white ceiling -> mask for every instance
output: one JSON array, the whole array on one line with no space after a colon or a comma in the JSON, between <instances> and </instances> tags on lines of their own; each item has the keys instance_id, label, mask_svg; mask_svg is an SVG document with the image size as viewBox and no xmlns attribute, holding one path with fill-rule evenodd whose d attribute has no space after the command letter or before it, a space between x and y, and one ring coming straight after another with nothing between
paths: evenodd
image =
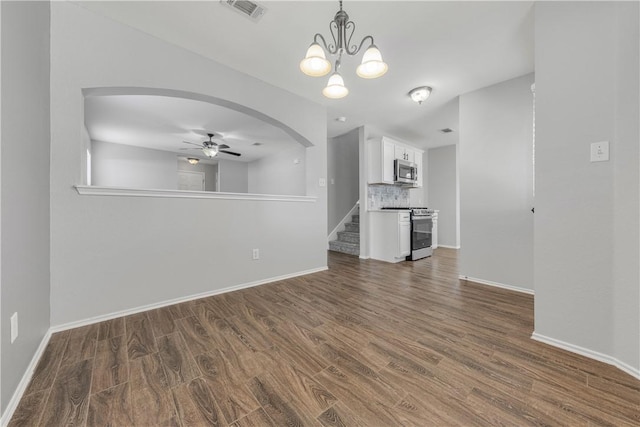
<instances>
[{"instance_id":1,"label":"white ceiling","mask_svg":"<svg viewBox=\"0 0 640 427\"><path fill-rule=\"evenodd\" d=\"M218 158L249 162L300 145L282 130L263 121L240 112L206 102L175 97L151 95L110 95L85 97L85 124L92 140L96 141L117 143L152 149L176 152L188 157L207 158L195 144L202 146L202 141L208 141L207 133L214 133L214 142L227 144L230 148L225 150L240 153L240 157L219 153Z\"/></svg>"},{"instance_id":2,"label":"white ceiling","mask_svg":"<svg viewBox=\"0 0 640 427\"><path fill-rule=\"evenodd\" d=\"M258 24L220 4L218 0L204 1L130 1L80 2L84 7L205 56L269 83L328 107L328 135L336 136L363 124L372 125L380 131L422 146L429 146L437 129L452 127L450 123L433 123L429 118L441 107L459 95L512 78L533 72L533 1L484 2L432 1L345 1L344 8L356 25L353 41L358 42L366 35L372 35L390 69L387 74L379 79L367 80L356 77L355 70L362 56L344 58L341 72L351 93L345 98L336 101L324 98L321 93L328 77L314 78L303 75L297 67L315 33L319 32L330 38L328 26L339 6L337 1L260 1L268 10ZM433 86L433 92L430 98L419 107L406 95L411 88L424 85ZM344 115L348 120L343 124L334 119ZM186 123L172 123L177 127L189 129Z\"/></svg>"}]
</instances>

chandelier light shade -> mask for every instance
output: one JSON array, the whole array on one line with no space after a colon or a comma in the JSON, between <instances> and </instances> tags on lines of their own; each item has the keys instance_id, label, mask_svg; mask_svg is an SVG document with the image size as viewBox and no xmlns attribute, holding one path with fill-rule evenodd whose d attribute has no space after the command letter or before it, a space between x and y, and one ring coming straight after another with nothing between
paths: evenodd
<instances>
[{"instance_id":1,"label":"chandelier light shade","mask_svg":"<svg viewBox=\"0 0 640 427\"><path fill-rule=\"evenodd\" d=\"M324 88L322 92L325 97L333 99L337 99L345 97L349 93L348 89L344 86L344 82L342 76L338 72L334 72L330 77L326 87Z\"/></svg>"},{"instance_id":2,"label":"chandelier light shade","mask_svg":"<svg viewBox=\"0 0 640 427\"><path fill-rule=\"evenodd\" d=\"M357 67L356 72L359 77L370 79L381 77L383 75L387 72L388 68L387 64L382 61L381 53L375 45L371 45L365 52L363 56L362 63Z\"/></svg>"},{"instance_id":3,"label":"chandelier light shade","mask_svg":"<svg viewBox=\"0 0 640 427\"><path fill-rule=\"evenodd\" d=\"M325 52L319 44L314 42L308 49L305 58L300 63L300 69L305 74L314 77L320 77L328 74L331 70L331 63L326 59Z\"/></svg>"},{"instance_id":4,"label":"chandelier light shade","mask_svg":"<svg viewBox=\"0 0 640 427\"><path fill-rule=\"evenodd\" d=\"M428 86L422 86L424 87L419 87L412 89L409 93L409 95L413 101L419 104L422 104L430 95L432 91L432 88Z\"/></svg>"},{"instance_id":5,"label":"chandelier light shade","mask_svg":"<svg viewBox=\"0 0 640 427\"><path fill-rule=\"evenodd\" d=\"M363 78L370 79L381 77L388 71L388 65L383 61L381 53L374 43L373 37L369 35L365 36L358 44L352 44L351 40L355 31L355 23L349 20L349 15L342 9L342 1L338 1L341 7L329 25L333 43L328 44L323 36L319 33L315 34L313 42L308 49L305 57L300 63L300 69L304 74L314 77L324 76L331 71L331 62L326 59L326 53L336 57L335 61L334 72L331 76L328 83L323 92L326 97L335 99L345 97L349 91L344 85L344 81L338 72L341 65L343 53L349 56L356 56L365 44L369 43L361 62L356 71L357 75Z\"/></svg>"},{"instance_id":6,"label":"chandelier light shade","mask_svg":"<svg viewBox=\"0 0 640 427\"><path fill-rule=\"evenodd\" d=\"M191 165L195 165L199 163L199 159L197 158L187 158L187 160Z\"/></svg>"}]
</instances>

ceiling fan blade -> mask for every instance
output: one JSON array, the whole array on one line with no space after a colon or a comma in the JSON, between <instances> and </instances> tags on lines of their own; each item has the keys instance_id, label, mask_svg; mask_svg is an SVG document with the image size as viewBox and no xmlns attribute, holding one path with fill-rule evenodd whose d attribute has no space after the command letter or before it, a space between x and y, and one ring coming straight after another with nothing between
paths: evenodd
<instances>
[{"instance_id":1,"label":"ceiling fan blade","mask_svg":"<svg viewBox=\"0 0 640 427\"><path fill-rule=\"evenodd\" d=\"M198 144L187 141L182 141L183 143L197 146L198 147L202 147L202 144Z\"/></svg>"},{"instance_id":2,"label":"ceiling fan blade","mask_svg":"<svg viewBox=\"0 0 640 427\"><path fill-rule=\"evenodd\" d=\"M179 150L198 150L201 148L192 147L194 148L188 147L190 148L179 148Z\"/></svg>"},{"instance_id":3,"label":"ceiling fan blade","mask_svg":"<svg viewBox=\"0 0 640 427\"><path fill-rule=\"evenodd\" d=\"M219 147L217 148L222 149L227 149L231 147L225 144L222 144L217 146Z\"/></svg>"},{"instance_id":4,"label":"ceiling fan blade","mask_svg":"<svg viewBox=\"0 0 640 427\"><path fill-rule=\"evenodd\" d=\"M219 152L224 153L235 156L241 156L241 154L239 153L229 151L225 150L219 150Z\"/></svg>"}]
</instances>

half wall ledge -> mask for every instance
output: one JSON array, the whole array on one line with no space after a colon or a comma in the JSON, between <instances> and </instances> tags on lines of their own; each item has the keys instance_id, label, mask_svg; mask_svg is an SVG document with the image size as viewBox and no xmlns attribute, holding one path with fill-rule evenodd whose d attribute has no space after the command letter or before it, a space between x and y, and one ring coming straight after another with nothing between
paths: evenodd
<instances>
[{"instance_id":1,"label":"half wall ledge","mask_svg":"<svg viewBox=\"0 0 640 427\"><path fill-rule=\"evenodd\" d=\"M75 185L74 187L80 195L105 196L151 197L160 198L180 198L203 199L241 200L264 201L293 202L316 202L318 197L308 196L299 196L256 194L233 193L219 192L176 190L144 189L113 187L107 187L80 185Z\"/></svg>"}]
</instances>

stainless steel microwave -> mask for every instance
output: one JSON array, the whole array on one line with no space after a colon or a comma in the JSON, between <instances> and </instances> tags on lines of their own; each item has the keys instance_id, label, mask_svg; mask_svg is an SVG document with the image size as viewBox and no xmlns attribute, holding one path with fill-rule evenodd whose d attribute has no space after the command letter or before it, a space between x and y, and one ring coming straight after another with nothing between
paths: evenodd
<instances>
[{"instance_id":1,"label":"stainless steel microwave","mask_svg":"<svg viewBox=\"0 0 640 427\"><path fill-rule=\"evenodd\" d=\"M402 160L398 159L394 159L394 179L395 183L399 184L410 185L417 185L417 181L418 173L417 166L415 163Z\"/></svg>"}]
</instances>

